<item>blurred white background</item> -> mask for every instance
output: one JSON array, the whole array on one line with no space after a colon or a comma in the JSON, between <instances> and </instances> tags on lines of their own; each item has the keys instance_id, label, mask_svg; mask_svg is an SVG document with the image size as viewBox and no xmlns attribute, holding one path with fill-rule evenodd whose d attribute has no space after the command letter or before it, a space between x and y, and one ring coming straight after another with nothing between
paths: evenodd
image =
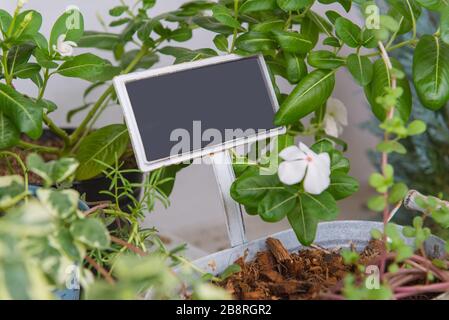
<instances>
[{"instance_id":1,"label":"blurred white background","mask_svg":"<svg viewBox=\"0 0 449 320\"><path fill-rule=\"evenodd\" d=\"M156 226L164 233L175 235L207 251L213 251L227 246L223 215L218 191L211 166L195 165L181 172L178 176L171 200L171 206L167 209L158 207L156 211L148 215L144 223L145 226ZM376 217L368 213L364 206L369 193L366 183L371 167L366 152L376 144L376 139L359 126L364 122L371 120L362 89L356 85L344 69L338 73L334 96L344 102L349 111L349 125L344 132L343 139L349 143L348 155L352 164L351 174L361 180L361 191L341 203L341 219L372 219ZM85 17L85 30L104 30L96 17L100 15L105 21L109 21L108 10L119 4L119 0L30 0L25 9L35 9L42 13L44 20L41 33L48 35L55 20L70 5L78 6ZM76 126L83 115L76 116L70 125L65 120L67 110L82 105L82 94L88 83L84 81L59 77L51 80L45 97L55 102L60 107L51 117L60 125ZM287 222L271 225L261 222L258 217L247 217L247 227L250 240L288 227ZM212 47L213 34L205 31L195 31L193 39L185 43L173 44L191 48ZM122 114L119 105L110 108L97 125L122 122ZM156 6L153 10L154 15L175 9L186 0L158 0ZM16 0L2 0L0 7L10 12L14 11ZM35 94L33 85L29 83L18 83L18 89L29 94ZM171 64L173 59L163 56L157 67ZM313 9L323 14L325 11L321 5L316 5ZM359 16L357 10L353 9L350 14L356 20ZM103 51L95 52L107 59L111 57ZM338 4L331 8L344 13ZM157 104L151 107L157 108Z\"/></svg>"}]
</instances>

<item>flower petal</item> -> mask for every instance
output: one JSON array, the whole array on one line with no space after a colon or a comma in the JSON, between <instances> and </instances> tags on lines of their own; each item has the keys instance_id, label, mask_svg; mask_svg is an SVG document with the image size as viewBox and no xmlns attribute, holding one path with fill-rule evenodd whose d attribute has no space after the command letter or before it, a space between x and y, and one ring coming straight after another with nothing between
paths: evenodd
<instances>
[{"instance_id":1,"label":"flower petal","mask_svg":"<svg viewBox=\"0 0 449 320\"><path fill-rule=\"evenodd\" d=\"M341 131L338 124L337 123L333 117L326 115L324 121L324 129L327 135L335 137L338 137Z\"/></svg>"},{"instance_id":2,"label":"flower petal","mask_svg":"<svg viewBox=\"0 0 449 320\"><path fill-rule=\"evenodd\" d=\"M306 170L307 166L307 162L304 160L300 160L296 161L286 161L282 162L279 166L278 173L279 178L281 182L287 185L293 185L298 183L302 181L304 177Z\"/></svg>"},{"instance_id":3,"label":"flower petal","mask_svg":"<svg viewBox=\"0 0 449 320\"><path fill-rule=\"evenodd\" d=\"M290 146L284 149L279 153L279 157L283 159L283 160L290 161L299 160L304 158L304 153L300 151L300 149L296 146Z\"/></svg>"},{"instance_id":4,"label":"flower petal","mask_svg":"<svg viewBox=\"0 0 449 320\"><path fill-rule=\"evenodd\" d=\"M305 155L305 157L313 158L317 157L317 154L306 145L300 141L299 148Z\"/></svg>"},{"instance_id":5,"label":"flower petal","mask_svg":"<svg viewBox=\"0 0 449 320\"><path fill-rule=\"evenodd\" d=\"M320 194L328 188L330 184L330 172L331 174L330 165L330 156L326 153L321 153L309 163L305 179L304 180L304 190L309 193L314 195Z\"/></svg>"},{"instance_id":6,"label":"flower petal","mask_svg":"<svg viewBox=\"0 0 449 320\"><path fill-rule=\"evenodd\" d=\"M345 105L339 100L334 98L330 98L328 101L327 106L327 111L336 121L342 125L347 126L348 124L348 120L347 109Z\"/></svg>"}]
</instances>

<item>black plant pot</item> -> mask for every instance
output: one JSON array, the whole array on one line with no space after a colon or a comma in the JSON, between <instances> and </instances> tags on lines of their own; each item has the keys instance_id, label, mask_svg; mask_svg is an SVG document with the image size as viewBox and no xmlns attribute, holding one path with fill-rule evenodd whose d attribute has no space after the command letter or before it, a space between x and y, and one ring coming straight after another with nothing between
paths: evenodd
<instances>
[{"instance_id":1,"label":"black plant pot","mask_svg":"<svg viewBox=\"0 0 449 320\"><path fill-rule=\"evenodd\" d=\"M77 190L81 194L88 205L92 207L97 203L107 201L116 201L111 196L100 193L105 190L109 190L111 184L111 180L104 176L99 176L91 179L80 181L75 181L73 184L73 189ZM128 173L124 173L123 176L134 185L139 185L143 182L144 174L140 172L132 172ZM120 209L125 212L129 212L128 206L132 204L132 200L127 197L122 197L119 201ZM55 139L56 137L54 133L47 129L45 129L43 134L39 140ZM133 190L133 194L134 198L138 199L141 193L142 188L136 186ZM72 128L63 128L63 130L70 134L75 130ZM124 186L119 181L117 186L120 188Z\"/></svg>"}]
</instances>

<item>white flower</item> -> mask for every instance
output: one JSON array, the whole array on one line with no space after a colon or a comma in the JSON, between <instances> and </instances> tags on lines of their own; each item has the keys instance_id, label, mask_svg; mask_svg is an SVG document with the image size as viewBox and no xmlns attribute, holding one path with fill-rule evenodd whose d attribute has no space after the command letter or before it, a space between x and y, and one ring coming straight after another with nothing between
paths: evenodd
<instances>
[{"instance_id":1,"label":"white flower","mask_svg":"<svg viewBox=\"0 0 449 320\"><path fill-rule=\"evenodd\" d=\"M326 133L330 136L337 137L342 134L343 130L343 126L348 126L348 121L347 110L344 104L339 100L334 98L330 98L327 103L326 109L326 113L323 121L324 125L324 129Z\"/></svg>"},{"instance_id":2,"label":"white flower","mask_svg":"<svg viewBox=\"0 0 449 320\"><path fill-rule=\"evenodd\" d=\"M54 50L64 57L72 56L74 53L74 48L72 48L77 46L76 42L70 41L65 41L66 36L67 35L63 34L58 37L56 45L53 45L53 50Z\"/></svg>"},{"instance_id":3,"label":"white flower","mask_svg":"<svg viewBox=\"0 0 449 320\"><path fill-rule=\"evenodd\" d=\"M299 147L295 146L286 147L279 155L285 161L280 164L278 172L279 178L281 182L287 185L293 185L299 183L304 179L304 190L311 194L320 194L330 186L330 176L331 172L330 165L330 158L328 153L323 153L317 154L310 149L304 144L300 142Z\"/></svg>"}]
</instances>

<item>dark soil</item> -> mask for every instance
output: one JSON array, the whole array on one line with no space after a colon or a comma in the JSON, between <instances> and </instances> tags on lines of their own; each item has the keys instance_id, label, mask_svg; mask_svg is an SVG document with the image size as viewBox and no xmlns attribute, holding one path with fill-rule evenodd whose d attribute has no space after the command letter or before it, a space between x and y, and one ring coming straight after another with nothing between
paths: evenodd
<instances>
[{"instance_id":1,"label":"dark soil","mask_svg":"<svg viewBox=\"0 0 449 320\"><path fill-rule=\"evenodd\" d=\"M327 292L339 283L348 272L354 272L350 266L345 265L338 250L328 250L317 247L302 250L297 253L289 253L278 239L269 238L266 243L270 251L259 252L254 260L246 263L244 257L239 258L235 263L241 266L241 272L234 274L220 284L231 293L237 300L278 300L282 299L295 300L309 300L320 299L320 295ZM381 241L372 240L361 254L361 263L368 264L381 254L383 246Z\"/></svg>"}]
</instances>

